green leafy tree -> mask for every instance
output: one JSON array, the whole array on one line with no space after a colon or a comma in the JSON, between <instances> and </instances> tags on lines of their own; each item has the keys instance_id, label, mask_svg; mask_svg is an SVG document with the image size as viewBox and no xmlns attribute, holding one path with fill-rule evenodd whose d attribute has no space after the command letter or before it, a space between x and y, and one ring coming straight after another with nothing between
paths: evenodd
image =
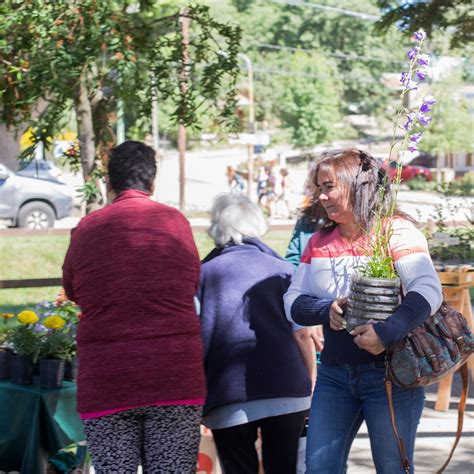
<instances>
[{"instance_id":1,"label":"green leafy tree","mask_svg":"<svg viewBox=\"0 0 474 474\"><path fill-rule=\"evenodd\" d=\"M378 117L386 117L389 103L393 100L393 93L381 80L384 73L399 73L405 58L403 47L394 48L394 44L402 46L407 40L393 27L385 35L375 34L375 21L369 21L381 14L375 0L326 0L323 6L334 7L349 11L362 12L370 17L344 15L339 12L312 8L309 2L294 3L259 0L208 0L215 12L225 4L225 14L237 18L243 29L243 46L254 63L256 83L255 90L258 120L271 123L286 122L288 117L283 115L284 109L271 103L278 101L280 83L288 84L301 82L301 76L307 72L307 64L294 61L291 68L284 66L282 60L283 55L289 58L298 51L322 56L336 65L335 76L339 78L336 82L343 87L335 94L339 100L339 114L365 114ZM316 121L315 128L320 127Z\"/></svg>"},{"instance_id":2,"label":"green leafy tree","mask_svg":"<svg viewBox=\"0 0 474 474\"><path fill-rule=\"evenodd\" d=\"M430 38L435 30L449 31L451 35L451 43L454 48L474 41L474 13L472 0L428 0L407 2L403 0L377 0L382 11L383 15L378 24L378 28L382 31L386 31L393 25L397 25L398 28L412 33L420 29L424 29Z\"/></svg>"},{"instance_id":3,"label":"green leafy tree","mask_svg":"<svg viewBox=\"0 0 474 474\"><path fill-rule=\"evenodd\" d=\"M281 95L277 100L279 111L283 126L291 130L291 139L296 146L309 147L338 138L336 125L341 123L342 117L339 110L342 92L342 84L338 80L335 66L321 55L316 54L308 55L301 52L292 56L285 66L291 71L298 70L300 75L279 78Z\"/></svg>"},{"instance_id":4,"label":"green leafy tree","mask_svg":"<svg viewBox=\"0 0 474 474\"><path fill-rule=\"evenodd\" d=\"M434 106L431 114L433 118L432 122L423 135L422 148L438 156L440 156L451 153L466 152L474 153L474 144L472 139L473 125L474 121L472 115L469 111L467 101L463 94L463 82L458 72L442 81L433 84L432 93L437 102Z\"/></svg>"},{"instance_id":5,"label":"green leafy tree","mask_svg":"<svg viewBox=\"0 0 474 474\"><path fill-rule=\"evenodd\" d=\"M108 148L115 143L114 128L118 102L122 101L125 109L132 108L137 117L149 115L153 97L172 104L172 115L175 122L198 127L201 113L214 114L217 120L233 123L235 101L235 81L238 71L240 28L213 20L206 6L191 6L176 12L176 2L168 1L157 2L148 1L136 2L121 0L30 0L26 1L8 0L0 4L0 94L1 100L0 121L11 127L19 127L27 123L33 127L33 143L43 142L47 147L62 125L62 119L71 107L75 112L81 154L71 158L71 164L82 171L86 183L84 189L89 211L97 202L97 181L103 172ZM191 38L185 55L181 21L186 15L191 21ZM47 104L39 111L38 104ZM186 79L186 90L181 86Z\"/></svg>"}]
</instances>

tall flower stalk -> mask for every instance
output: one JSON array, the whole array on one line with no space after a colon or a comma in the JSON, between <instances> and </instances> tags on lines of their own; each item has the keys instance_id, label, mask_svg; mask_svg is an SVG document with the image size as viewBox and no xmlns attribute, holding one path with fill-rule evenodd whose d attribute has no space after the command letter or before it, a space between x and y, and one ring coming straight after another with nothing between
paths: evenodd
<instances>
[{"instance_id":1,"label":"tall flower stalk","mask_svg":"<svg viewBox=\"0 0 474 474\"><path fill-rule=\"evenodd\" d=\"M427 76L427 66L429 66L430 59L428 55L421 52L426 35L424 31L419 31L414 34L415 45L406 53L409 62L407 71L401 73L400 83L404 86L400 95L401 104L397 111L394 122L392 139L389 151L389 159L393 157L397 141L397 133L401 128L405 132L396 156L396 171L392 184L392 189L390 201L387 206L385 202L385 190L389 178L387 173L385 181L379 188L379 204L374 213L374 227L372 231L371 246L371 254L368 260L361 268L361 273L367 276L379 278L394 278L396 274L390 248L390 240L393 233L390 224L396 210L398 192L401 181L402 163L401 159L405 151L415 152L418 148L418 144L422 138L423 129L430 124L431 118L428 114L436 101L432 95L425 96L420 106L410 110L404 106L406 98L410 91L417 90L419 82L424 81Z\"/></svg>"}]
</instances>

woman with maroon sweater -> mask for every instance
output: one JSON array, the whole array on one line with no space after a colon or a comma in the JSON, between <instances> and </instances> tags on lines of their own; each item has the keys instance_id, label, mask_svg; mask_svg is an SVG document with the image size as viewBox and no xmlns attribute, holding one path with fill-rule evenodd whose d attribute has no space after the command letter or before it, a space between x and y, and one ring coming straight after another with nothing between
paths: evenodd
<instances>
[{"instance_id":1,"label":"woman with maroon sweater","mask_svg":"<svg viewBox=\"0 0 474 474\"><path fill-rule=\"evenodd\" d=\"M195 472L200 437L199 428L205 393L200 327L193 300L198 284L200 265L189 224L179 211L151 200L156 169L154 150L139 142L128 141L111 150L108 168L110 185L116 196L113 203L86 216L72 232L70 244L63 267L63 283L68 297L80 305L82 312L77 339L79 363L78 392L78 410L82 419L94 467L97 473L136 472L138 464L142 463L144 472Z\"/></svg>"}]
</instances>

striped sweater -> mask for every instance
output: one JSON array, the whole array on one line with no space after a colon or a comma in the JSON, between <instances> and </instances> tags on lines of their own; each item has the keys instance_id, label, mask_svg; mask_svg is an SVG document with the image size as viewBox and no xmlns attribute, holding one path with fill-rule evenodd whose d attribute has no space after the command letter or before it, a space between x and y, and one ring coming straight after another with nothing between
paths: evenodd
<instances>
[{"instance_id":1,"label":"striped sweater","mask_svg":"<svg viewBox=\"0 0 474 474\"><path fill-rule=\"evenodd\" d=\"M367 255L368 243L366 236L354 241L348 241L341 236L337 227L326 233L317 232L310 239L301 258L301 262L289 288L284 297L286 315L289 320L304 326L323 324L325 344L321 357L323 363L333 364L340 363L356 364L373 362L383 360L384 354L375 356L357 347L353 341L353 337L347 331L333 331L329 326L329 309L334 299L348 296L351 273L355 272L357 267L369 258ZM438 309L442 300L441 286L429 254L426 240L422 233L409 221L398 218L393 221L390 245L397 272L401 280L404 300L393 316L385 322L375 323L374 328L384 346L389 347L404 337Z\"/></svg>"}]
</instances>

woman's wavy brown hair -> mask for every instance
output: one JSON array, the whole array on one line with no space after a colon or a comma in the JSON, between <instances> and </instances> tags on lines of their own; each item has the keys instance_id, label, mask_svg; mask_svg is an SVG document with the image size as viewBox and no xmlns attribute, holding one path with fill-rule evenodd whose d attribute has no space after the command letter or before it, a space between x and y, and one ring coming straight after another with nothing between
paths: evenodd
<instances>
[{"instance_id":1,"label":"woman's wavy brown hair","mask_svg":"<svg viewBox=\"0 0 474 474\"><path fill-rule=\"evenodd\" d=\"M324 153L312 171L311 179L316 186L318 173L322 171L334 176L337 181L346 191L347 201L352 208L355 220L365 230L370 229L374 221L376 212L388 213L391 200L391 193L389 180L384 170L380 167L378 162L370 155L358 149L351 148ZM315 191L311 204L302 211L302 216L316 225L318 229L331 229L337 224L329 218L318 198L319 191ZM413 220L396 209L395 214Z\"/></svg>"}]
</instances>

